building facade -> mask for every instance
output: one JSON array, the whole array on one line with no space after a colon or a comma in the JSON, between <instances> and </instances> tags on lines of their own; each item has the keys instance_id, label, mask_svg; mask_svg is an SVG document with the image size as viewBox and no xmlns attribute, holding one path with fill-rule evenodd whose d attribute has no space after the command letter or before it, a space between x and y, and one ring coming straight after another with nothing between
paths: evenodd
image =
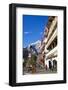
<instances>
[{"instance_id":1,"label":"building facade","mask_svg":"<svg viewBox=\"0 0 68 90\"><path fill-rule=\"evenodd\" d=\"M58 18L55 16L50 16L48 20L47 27L45 27L44 33L44 37L42 41L41 48L41 53L44 54L45 54L45 59L44 57L45 65L46 66L48 67L46 68L50 68L51 65L52 67L57 69L57 58L58 54L57 49L58 44L57 46L58 42L57 44L58 39L57 35L58 31L57 28L58 30L57 26L57 22Z\"/></svg>"}]
</instances>

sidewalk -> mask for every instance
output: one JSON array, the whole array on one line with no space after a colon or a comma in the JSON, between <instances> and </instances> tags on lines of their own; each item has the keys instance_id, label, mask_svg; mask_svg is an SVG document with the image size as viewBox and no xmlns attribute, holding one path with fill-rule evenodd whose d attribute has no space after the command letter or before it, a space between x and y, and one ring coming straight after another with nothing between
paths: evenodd
<instances>
[{"instance_id":1,"label":"sidewalk","mask_svg":"<svg viewBox=\"0 0 68 90\"><path fill-rule=\"evenodd\" d=\"M36 72L34 73L33 74L30 70L29 72L25 71L24 70L24 75L35 74L52 74L57 73L57 70L53 70L53 71L48 69L47 71L45 68L36 68Z\"/></svg>"}]
</instances>

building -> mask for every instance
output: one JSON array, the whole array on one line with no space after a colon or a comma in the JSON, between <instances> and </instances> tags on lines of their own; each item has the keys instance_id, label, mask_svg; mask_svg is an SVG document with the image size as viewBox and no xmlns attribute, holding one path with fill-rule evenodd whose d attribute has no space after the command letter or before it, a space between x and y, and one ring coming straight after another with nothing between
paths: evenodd
<instances>
[{"instance_id":1,"label":"building","mask_svg":"<svg viewBox=\"0 0 68 90\"><path fill-rule=\"evenodd\" d=\"M58 40L57 34L58 30L57 32L57 20L58 20L57 16L50 16L48 20L48 23L46 28L45 26L44 35L44 39L42 40L41 51L42 54L45 54L45 59L44 57L45 62L45 66L46 64L48 68L50 68L50 64L51 65L57 69L57 55L58 57L57 48L57 38Z\"/></svg>"}]
</instances>

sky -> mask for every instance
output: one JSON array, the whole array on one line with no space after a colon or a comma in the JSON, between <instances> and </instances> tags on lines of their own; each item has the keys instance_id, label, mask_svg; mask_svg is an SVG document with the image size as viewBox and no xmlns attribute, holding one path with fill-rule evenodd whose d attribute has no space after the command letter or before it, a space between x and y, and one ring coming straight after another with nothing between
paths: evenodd
<instances>
[{"instance_id":1,"label":"sky","mask_svg":"<svg viewBox=\"0 0 68 90\"><path fill-rule=\"evenodd\" d=\"M29 15L24 15L22 16L23 26L23 31L22 29L23 33L23 42L22 40L23 44L23 47L26 47L32 43L37 42L35 41L40 40L44 37L43 36L44 29L47 24L48 20L48 16L43 16Z\"/></svg>"}]
</instances>

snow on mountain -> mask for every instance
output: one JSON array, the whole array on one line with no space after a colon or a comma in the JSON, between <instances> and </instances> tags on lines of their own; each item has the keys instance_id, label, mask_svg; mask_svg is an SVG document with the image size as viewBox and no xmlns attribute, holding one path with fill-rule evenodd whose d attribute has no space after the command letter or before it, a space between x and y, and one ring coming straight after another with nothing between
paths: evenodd
<instances>
[{"instance_id":1,"label":"snow on mountain","mask_svg":"<svg viewBox=\"0 0 68 90\"><path fill-rule=\"evenodd\" d=\"M36 52L40 52L41 41L39 40L38 40L35 42L30 44L28 47L32 46L38 51Z\"/></svg>"}]
</instances>

